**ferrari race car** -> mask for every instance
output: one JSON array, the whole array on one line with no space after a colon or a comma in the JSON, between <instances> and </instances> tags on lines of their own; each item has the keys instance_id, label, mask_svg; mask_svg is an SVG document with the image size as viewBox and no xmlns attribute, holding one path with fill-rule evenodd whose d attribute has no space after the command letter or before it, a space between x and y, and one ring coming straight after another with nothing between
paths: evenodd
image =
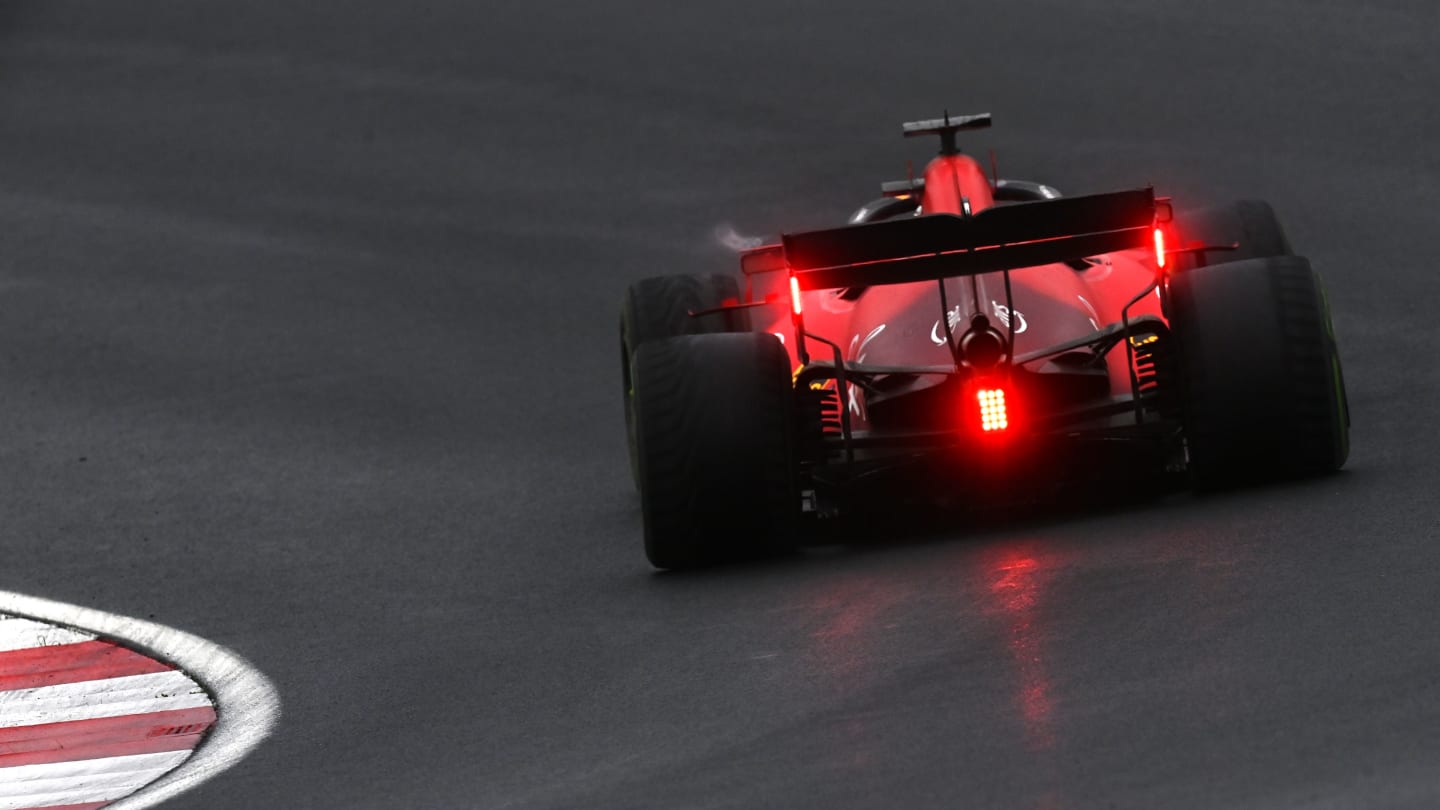
<instances>
[{"instance_id":1,"label":"ferrari race car","mask_svg":"<svg viewBox=\"0 0 1440 810\"><path fill-rule=\"evenodd\" d=\"M1186 212L1145 188L1070 198L1043 184L995 178L957 147L957 133L991 126L989 114L950 117L903 124L905 136L938 135L941 149L920 177L882 185L883 197L858 209L845 227L794 233L740 255L740 275L667 275L641 280L627 289L621 319L623 381L632 472L641 496L646 556L658 568L680 568L789 546L807 523L913 498L1000 497L1045 481L1084 480L1116 467L1157 477L1171 474L1202 488L1335 471L1347 460L1349 415L1326 295L1307 259L1295 255L1270 206L1257 200Z\"/></svg>"}]
</instances>

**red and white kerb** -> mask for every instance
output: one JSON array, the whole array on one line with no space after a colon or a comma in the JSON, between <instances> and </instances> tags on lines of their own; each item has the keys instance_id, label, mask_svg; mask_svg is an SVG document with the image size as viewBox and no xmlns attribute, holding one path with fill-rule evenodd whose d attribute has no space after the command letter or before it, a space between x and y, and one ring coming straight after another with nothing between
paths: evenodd
<instances>
[{"instance_id":1,"label":"red and white kerb","mask_svg":"<svg viewBox=\"0 0 1440 810\"><path fill-rule=\"evenodd\" d=\"M182 763L216 721L215 708L209 696L194 680L173 666L82 631L0 613L0 810L43 808L86 810L103 807L150 784Z\"/></svg>"}]
</instances>

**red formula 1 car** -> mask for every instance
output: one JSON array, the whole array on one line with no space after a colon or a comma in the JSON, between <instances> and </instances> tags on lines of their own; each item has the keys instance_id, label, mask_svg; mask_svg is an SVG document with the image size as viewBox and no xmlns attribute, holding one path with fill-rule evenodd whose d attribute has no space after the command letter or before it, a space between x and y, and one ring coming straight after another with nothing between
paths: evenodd
<instances>
[{"instance_id":1,"label":"red formula 1 car","mask_svg":"<svg viewBox=\"0 0 1440 810\"><path fill-rule=\"evenodd\" d=\"M989 178L979 164L957 148L957 132L990 126L990 115L948 116L904 125L905 135L938 135L942 148L920 178L883 185L884 197L862 207L843 228L794 233L741 256L741 276L666 276L642 280L628 289L620 318L625 402L633 474L641 494L646 554L657 568L685 567L793 543L804 521L822 520L856 506L962 494L982 498L1034 488L1036 482L1092 478L1117 466L1150 474L1181 473L1199 487L1336 470L1347 457L1349 416L1324 287L1306 259L1294 254L1269 205L1255 201L1186 212L1146 188L1067 199L1043 184Z\"/></svg>"}]
</instances>

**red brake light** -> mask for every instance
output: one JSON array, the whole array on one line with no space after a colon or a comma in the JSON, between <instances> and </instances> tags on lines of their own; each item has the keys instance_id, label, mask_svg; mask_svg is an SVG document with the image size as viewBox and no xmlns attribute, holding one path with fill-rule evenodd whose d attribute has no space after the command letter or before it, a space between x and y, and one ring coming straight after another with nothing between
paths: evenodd
<instances>
[{"instance_id":1,"label":"red brake light","mask_svg":"<svg viewBox=\"0 0 1440 810\"><path fill-rule=\"evenodd\" d=\"M1008 416L1004 389L979 389L976 394L981 418L981 430L988 432L1008 429Z\"/></svg>"},{"instance_id":2,"label":"red brake light","mask_svg":"<svg viewBox=\"0 0 1440 810\"><path fill-rule=\"evenodd\" d=\"M1163 229L1159 227L1154 227L1154 238L1157 266L1163 269L1166 265L1166 250L1165 237Z\"/></svg>"},{"instance_id":3,"label":"red brake light","mask_svg":"<svg viewBox=\"0 0 1440 810\"><path fill-rule=\"evenodd\" d=\"M799 316L802 314L802 304L801 293L797 278L792 275L789 280L792 307L794 315Z\"/></svg>"}]
</instances>

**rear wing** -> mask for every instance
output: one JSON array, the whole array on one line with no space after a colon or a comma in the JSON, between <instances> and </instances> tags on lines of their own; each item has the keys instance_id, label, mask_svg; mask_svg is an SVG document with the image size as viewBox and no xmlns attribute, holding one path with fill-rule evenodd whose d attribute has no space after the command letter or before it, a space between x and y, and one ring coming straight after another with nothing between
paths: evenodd
<instances>
[{"instance_id":1,"label":"rear wing","mask_svg":"<svg viewBox=\"0 0 1440 810\"><path fill-rule=\"evenodd\" d=\"M801 291L920 282L1063 262L1120 250L1153 246L1153 229L1157 220L1157 201L1151 188L1126 191L990 208L971 217L937 214L783 235L781 244L763 247L742 256L742 271L748 274L788 269Z\"/></svg>"}]
</instances>

